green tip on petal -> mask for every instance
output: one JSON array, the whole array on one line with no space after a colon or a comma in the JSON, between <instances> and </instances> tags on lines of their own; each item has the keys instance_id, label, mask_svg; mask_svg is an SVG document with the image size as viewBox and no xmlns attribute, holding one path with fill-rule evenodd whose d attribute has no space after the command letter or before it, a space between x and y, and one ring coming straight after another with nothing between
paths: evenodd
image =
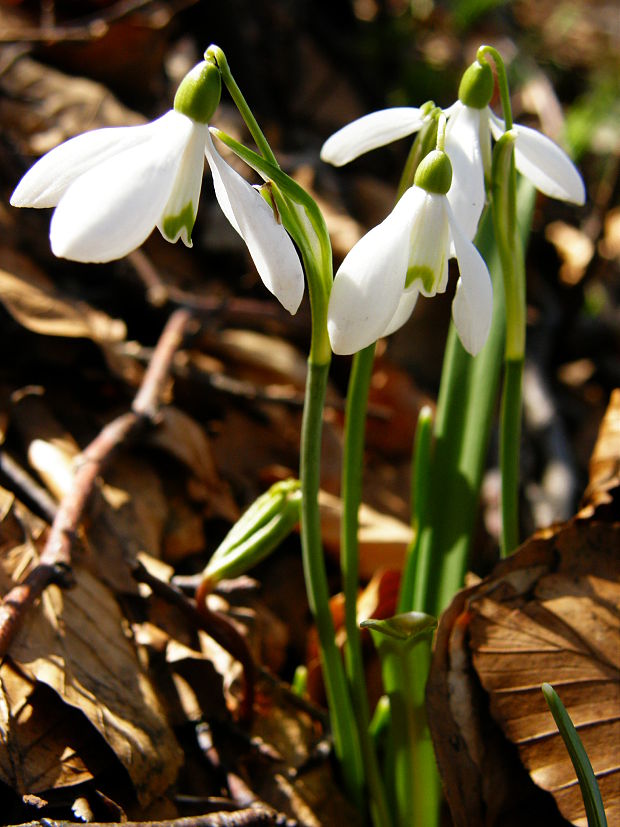
<instances>
[{"instance_id":1,"label":"green tip on petal","mask_svg":"<svg viewBox=\"0 0 620 827\"><path fill-rule=\"evenodd\" d=\"M179 237L183 228L186 228L186 234L187 242L191 247L191 235L195 221L195 213L191 201L182 210L179 214L165 216L162 223L162 232L166 239L176 241Z\"/></svg>"},{"instance_id":2,"label":"green tip on petal","mask_svg":"<svg viewBox=\"0 0 620 827\"><path fill-rule=\"evenodd\" d=\"M417 264L408 268L405 285L406 289L412 286L418 280L422 283L423 289L426 293L431 294L436 291L436 281L435 274L431 267L424 265L417 265Z\"/></svg>"},{"instance_id":3,"label":"green tip on petal","mask_svg":"<svg viewBox=\"0 0 620 827\"><path fill-rule=\"evenodd\" d=\"M221 77L219 69L211 62L202 61L193 68L185 77L178 88L174 101L174 109L199 123L208 123L219 104L221 93Z\"/></svg>"},{"instance_id":4,"label":"green tip on petal","mask_svg":"<svg viewBox=\"0 0 620 827\"><path fill-rule=\"evenodd\" d=\"M484 109L490 102L493 93L494 83L493 73L488 63L482 64L476 61L466 70L461 80L458 95L460 101L466 106L477 109Z\"/></svg>"},{"instance_id":5,"label":"green tip on petal","mask_svg":"<svg viewBox=\"0 0 620 827\"><path fill-rule=\"evenodd\" d=\"M415 174L414 184L419 187L430 193L445 194L449 191L452 180L452 166L446 153L440 150L433 150L422 160Z\"/></svg>"}]
</instances>

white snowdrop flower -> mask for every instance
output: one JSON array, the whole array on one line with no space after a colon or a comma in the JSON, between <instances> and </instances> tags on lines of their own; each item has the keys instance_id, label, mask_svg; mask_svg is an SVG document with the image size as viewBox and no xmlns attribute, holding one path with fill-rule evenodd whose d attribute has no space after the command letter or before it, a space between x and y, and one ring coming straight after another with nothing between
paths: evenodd
<instances>
[{"instance_id":1,"label":"white snowdrop flower","mask_svg":"<svg viewBox=\"0 0 620 827\"><path fill-rule=\"evenodd\" d=\"M461 228L470 239L474 237L485 202L485 173L490 173L491 137L497 140L504 132L504 123L493 114L489 106L493 90L493 74L488 64L476 61L465 72L459 88L459 100L443 112L447 119L445 148L453 167L452 185L447 196ZM585 188L580 174L564 151L543 134L527 127L514 125L516 168L540 191L548 196L582 205L585 201ZM370 150L417 132L430 115L431 107L399 107L371 113L343 127L326 141L321 151L321 159L339 167Z\"/></svg>"},{"instance_id":2,"label":"white snowdrop flower","mask_svg":"<svg viewBox=\"0 0 620 827\"><path fill-rule=\"evenodd\" d=\"M492 310L492 287L489 272L482 257L460 226L446 195L451 185L451 165L446 153L436 149L424 159L417 170L414 185L405 192L389 216L379 225L368 232L349 252L336 274L328 310L328 331L334 353L353 354L399 328L410 316L419 294L431 297L446 290L449 258L456 255L460 274L452 309L454 322L464 347L473 355L479 352L486 340L490 326Z\"/></svg>"},{"instance_id":3,"label":"white snowdrop flower","mask_svg":"<svg viewBox=\"0 0 620 827\"><path fill-rule=\"evenodd\" d=\"M302 299L304 286L303 271L292 241L260 194L221 158L212 144L208 123L219 103L221 88L220 72L214 64L202 61L183 79L175 97L174 108L155 121L141 126L98 129L73 138L44 155L21 180L11 198L11 205L18 207L55 207L50 226L51 247L56 256L83 262L107 262L124 256L141 245L156 226L168 241L175 242L180 238L189 247L198 206L204 168L205 153L213 174L216 196L225 215L244 240L265 285L292 314L296 311Z\"/></svg>"}]
</instances>

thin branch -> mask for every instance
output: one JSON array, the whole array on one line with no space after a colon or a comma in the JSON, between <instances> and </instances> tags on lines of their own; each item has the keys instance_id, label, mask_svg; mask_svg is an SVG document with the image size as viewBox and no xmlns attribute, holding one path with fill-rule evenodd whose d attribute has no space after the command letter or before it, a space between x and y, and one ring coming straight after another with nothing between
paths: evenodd
<instances>
[{"instance_id":1,"label":"thin branch","mask_svg":"<svg viewBox=\"0 0 620 827\"><path fill-rule=\"evenodd\" d=\"M190 319L190 314L185 310L177 310L169 319L159 341L130 411L110 422L80 455L71 488L63 498L59 506L37 566L30 572L22 583L15 586L6 594L0 606L0 658L6 654L22 619L29 608L49 584L56 583L64 587L72 586L71 549L83 515L98 478L116 450L145 425L155 421L163 391L168 378L171 361L182 340Z\"/></svg>"},{"instance_id":2,"label":"thin branch","mask_svg":"<svg viewBox=\"0 0 620 827\"><path fill-rule=\"evenodd\" d=\"M254 825L283 825L288 823L283 815L267 807L252 807L232 812L220 812L203 815L156 821L125 821L123 827L254 827ZM75 822L45 818L39 821L32 821L15 827L75 827ZM117 823L110 823L92 822L89 827L117 827Z\"/></svg>"}]
</instances>

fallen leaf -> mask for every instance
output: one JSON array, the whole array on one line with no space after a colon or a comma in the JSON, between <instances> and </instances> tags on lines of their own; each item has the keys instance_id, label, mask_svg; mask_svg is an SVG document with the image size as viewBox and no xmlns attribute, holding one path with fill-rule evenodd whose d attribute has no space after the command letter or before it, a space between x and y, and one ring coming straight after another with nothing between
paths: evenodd
<instances>
[{"instance_id":1,"label":"fallen leaf","mask_svg":"<svg viewBox=\"0 0 620 827\"><path fill-rule=\"evenodd\" d=\"M148 679L140 665L119 608L110 591L88 571L78 566L74 570L76 587L65 592L53 584L44 592L38 604L28 612L12 644L7 660L29 680L49 686L71 709L79 710L102 737L128 772L140 801L147 803L172 784L181 761L181 753ZM0 526L0 544L5 550L0 560L0 591L6 593L20 573L37 558L32 540L15 545L14 538L19 519L12 509ZM10 742L10 727L6 737Z\"/></svg>"},{"instance_id":2,"label":"fallen leaf","mask_svg":"<svg viewBox=\"0 0 620 827\"><path fill-rule=\"evenodd\" d=\"M523 773L524 766L537 787L551 793L563 818L580 827L587 825L582 797L571 761L539 688L546 681L557 690L580 735L597 777L610 826L620 824L620 704L620 523L617 518L620 496L617 474L620 445L617 435L618 393L614 393L594 452L586 507L570 521L534 535L481 582L459 593L441 618L427 690L428 716L446 793L456 827L480 823L491 825L562 823Z\"/></svg>"}]
</instances>

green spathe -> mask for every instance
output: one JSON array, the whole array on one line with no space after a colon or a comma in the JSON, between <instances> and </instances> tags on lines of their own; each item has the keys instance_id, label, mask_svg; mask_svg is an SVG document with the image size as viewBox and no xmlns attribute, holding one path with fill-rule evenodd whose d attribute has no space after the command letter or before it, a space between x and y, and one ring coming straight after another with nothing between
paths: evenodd
<instances>
[{"instance_id":1,"label":"green spathe","mask_svg":"<svg viewBox=\"0 0 620 827\"><path fill-rule=\"evenodd\" d=\"M221 93L221 78L219 70L214 64L203 61L195 66L185 77L179 86L174 101L174 109L199 123L208 123L219 104Z\"/></svg>"},{"instance_id":2,"label":"green spathe","mask_svg":"<svg viewBox=\"0 0 620 827\"><path fill-rule=\"evenodd\" d=\"M195 221L195 212L192 203L189 201L177 215L169 215L165 216L162 224L163 235L168 239L178 239L182 229L185 227L187 231L187 236L188 244L191 240L191 235Z\"/></svg>"},{"instance_id":3,"label":"green spathe","mask_svg":"<svg viewBox=\"0 0 620 827\"><path fill-rule=\"evenodd\" d=\"M460 83L458 95L460 101L466 106L477 109L483 109L487 107L490 102L493 93L494 83L493 73L488 63L480 63L476 60L464 73Z\"/></svg>"},{"instance_id":4,"label":"green spathe","mask_svg":"<svg viewBox=\"0 0 620 827\"><path fill-rule=\"evenodd\" d=\"M444 195L449 191L452 180L452 166L446 153L441 150L433 150L422 160L415 174L414 184L430 193L434 193Z\"/></svg>"}]
</instances>

